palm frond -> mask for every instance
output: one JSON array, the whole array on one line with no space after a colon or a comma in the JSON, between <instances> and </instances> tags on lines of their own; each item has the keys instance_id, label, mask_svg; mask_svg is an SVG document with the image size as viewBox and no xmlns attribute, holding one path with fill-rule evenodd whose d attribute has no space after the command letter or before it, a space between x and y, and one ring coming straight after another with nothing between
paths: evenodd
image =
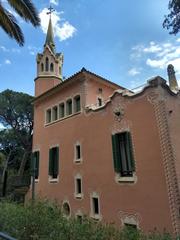
<instances>
[{"instance_id":1,"label":"palm frond","mask_svg":"<svg viewBox=\"0 0 180 240\"><path fill-rule=\"evenodd\" d=\"M26 21L30 21L35 27L40 25L40 19L38 15L38 13L35 7L31 1L29 0L8 0L8 3L12 6L10 7L14 8L17 13Z\"/></svg>"},{"instance_id":2,"label":"palm frond","mask_svg":"<svg viewBox=\"0 0 180 240\"><path fill-rule=\"evenodd\" d=\"M16 21L15 17L9 12L5 9L4 9L2 5L0 3L0 26L9 36L10 37L16 40L20 46L23 46L24 42L24 37L22 32Z\"/></svg>"}]
</instances>

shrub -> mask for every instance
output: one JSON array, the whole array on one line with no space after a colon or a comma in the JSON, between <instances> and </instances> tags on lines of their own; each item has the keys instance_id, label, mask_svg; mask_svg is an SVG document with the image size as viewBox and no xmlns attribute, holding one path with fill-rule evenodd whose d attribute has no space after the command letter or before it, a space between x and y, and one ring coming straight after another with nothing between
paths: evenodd
<instances>
[{"instance_id":1,"label":"shrub","mask_svg":"<svg viewBox=\"0 0 180 240\"><path fill-rule=\"evenodd\" d=\"M15 203L5 202L0 202L0 230L20 240L87 240L170 240L172 239L170 235L166 233L162 235L156 232L153 232L147 235L143 234L140 230L137 230L127 227L122 230L118 229L112 225L104 224L99 223L85 217L81 223L78 219L72 218L68 219L62 215L60 207L55 203L50 202L45 200L46 201L37 201L33 203L29 202L26 206L19 205Z\"/></svg>"}]
</instances>

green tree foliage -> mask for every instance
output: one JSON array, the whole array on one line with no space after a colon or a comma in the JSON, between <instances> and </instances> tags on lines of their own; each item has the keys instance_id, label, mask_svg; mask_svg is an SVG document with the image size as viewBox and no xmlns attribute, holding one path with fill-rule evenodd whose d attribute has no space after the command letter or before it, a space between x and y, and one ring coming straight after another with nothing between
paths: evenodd
<instances>
[{"instance_id":1,"label":"green tree foliage","mask_svg":"<svg viewBox=\"0 0 180 240\"><path fill-rule=\"evenodd\" d=\"M15 17L9 10L5 9L5 8L2 1L0 1L0 25L3 30L12 38L16 40L20 46L23 46L24 42L24 37L20 27L19 26ZM12 8L16 11L16 13L26 21L32 23L32 25L36 27L40 25L40 19L39 19L37 11L33 4L31 0L7 0L7 1Z\"/></svg>"},{"instance_id":2,"label":"green tree foliage","mask_svg":"<svg viewBox=\"0 0 180 240\"><path fill-rule=\"evenodd\" d=\"M66 219L68 218L63 217L60 207L57 204L46 201L37 201L32 204L30 203L23 207L22 205L18 205L14 203L10 203L0 202L0 227L1 231L5 232L18 239L19 240L87 240L172 240L171 236L167 233L161 234L154 232L150 233L147 235L143 234L140 230L136 230L131 228L127 228L120 230L113 225L104 225L99 222L95 222L85 217L83 217L82 223L78 219L72 218Z\"/></svg>"},{"instance_id":3,"label":"green tree foliage","mask_svg":"<svg viewBox=\"0 0 180 240\"><path fill-rule=\"evenodd\" d=\"M180 30L180 0L170 0L168 6L168 8L170 12L167 16L166 15L163 23L163 27L169 30L170 30L169 34L174 34L176 35Z\"/></svg>"},{"instance_id":4,"label":"green tree foliage","mask_svg":"<svg viewBox=\"0 0 180 240\"><path fill-rule=\"evenodd\" d=\"M10 155L9 158L10 162L15 164L16 166L20 164L21 175L24 170L26 163L27 159L29 159L32 147L32 141L33 119L33 108L32 103L33 97L27 94L13 91L11 90L6 90L0 93L0 123L7 129L1 130L0 139L0 149L3 154L7 156Z\"/></svg>"}]
</instances>

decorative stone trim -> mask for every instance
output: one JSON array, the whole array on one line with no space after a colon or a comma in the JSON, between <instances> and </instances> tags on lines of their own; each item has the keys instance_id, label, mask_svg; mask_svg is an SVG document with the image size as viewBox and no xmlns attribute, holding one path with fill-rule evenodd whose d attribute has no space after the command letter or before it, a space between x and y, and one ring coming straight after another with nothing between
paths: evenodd
<instances>
[{"instance_id":1,"label":"decorative stone trim","mask_svg":"<svg viewBox=\"0 0 180 240\"><path fill-rule=\"evenodd\" d=\"M122 211L120 211L119 214L121 222L121 225L122 227L126 224L134 225L137 226L138 229L140 229L140 225L141 219L140 214L136 213L129 213Z\"/></svg>"},{"instance_id":2,"label":"decorative stone trim","mask_svg":"<svg viewBox=\"0 0 180 240\"><path fill-rule=\"evenodd\" d=\"M123 177L119 174L116 174L115 177L115 181L118 183L122 184L126 184L127 185L129 183L131 185L136 183L137 181L137 177L135 172L133 172L133 176L131 177L132 176L128 177Z\"/></svg>"},{"instance_id":3,"label":"decorative stone trim","mask_svg":"<svg viewBox=\"0 0 180 240\"><path fill-rule=\"evenodd\" d=\"M148 99L152 104L154 108L155 114L156 119L159 133L161 150L162 153L163 163L166 181L168 197L169 201L170 211L174 233L176 235L178 235L180 231L180 225L179 214L178 214L180 206L180 196L179 192L176 172L175 163L175 158L170 137L168 122L167 118L165 100L166 100L161 94L160 96L160 92L154 91L147 96Z\"/></svg>"}]
</instances>

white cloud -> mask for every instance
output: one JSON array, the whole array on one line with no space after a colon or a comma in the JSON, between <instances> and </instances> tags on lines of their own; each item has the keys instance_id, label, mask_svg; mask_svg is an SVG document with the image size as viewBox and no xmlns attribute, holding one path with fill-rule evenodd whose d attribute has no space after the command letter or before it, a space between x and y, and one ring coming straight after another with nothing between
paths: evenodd
<instances>
[{"instance_id":1,"label":"white cloud","mask_svg":"<svg viewBox=\"0 0 180 240\"><path fill-rule=\"evenodd\" d=\"M59 0L50 0L50 3L56 5L56 6L59 5Z\"/></svg>"},{"instance_id":2,"label":"white cloud","mask_svg":"<svg viewBox=\"0 0 180 240\"><path fill-rule=\"evenodd\" d=\"M143 49L144 52L149 53L155 53L160 51L163 49L161 47L153 42L150 42L150 46L147 47Z\"/></svg>"},{"instance_id":3,"label":"white cloud","mask_svg":"<svg viewBox=\"0 0 180 240\"><path fill-rule=\"evenodd\" d=\"M178 74L180 74L180 37L178 40L171 42L163 42L161 43L151 42L146 46L142 45L138 45L132 48L132 54L136 55L141 57L142 61L145 61L146 65L147 65L153 68L166 69L168 65L169 64L173 64L176 72Z\"/></svg>"},{"instance_id":4,"label":"white cloud","mask_svg":"<svg viewBox=\"0 0 180 240\"><path fill-rule=\"evenodd\" d=\"M11 63L12 62L8 59L6 59L5 62L5 64L10 65Z\"/></svg>"},{"instance_id":5,"label":"white cloud","mask_svg":"<svg viewBox=\"0 0 180 240\"><path fill-rule=\"evenodd\" d=\"M34 56L35 54L41 50L42 49L34 46L28 46L27 48L29 52L29 54Z\"/></svg>"},{"instance_id":6,"label":"white cloud","mask_svg":"<svg viewBox=\"0 0 180 240\"><path fill-rule=\"evenodd\" d=\"M152 67L159 68L163 69L166 62L166 59L154 60L149 58L146 60L146 64Z\"/></svg>"},{"instance_id":7,"label":"white cloud","mask_svg":"<svg viewBox=\"0 0 180 240\"><path fill-rule=\"evenodd\" d=\"M20 53L21 52L20 49L14 48L12 48L12 52L15 53Z\"/></svg>"},{"instance_id":8,"label":"white cloud","mask_svg":"<svg viewBox=\"0 0 180 240\"><path fill-rule=\"evenodd\" d=\"M9 52L9 48L8 50L5 46L0 46L0 49L4 52Z\"/></svg>"},{"instance_id":9,"label":"white cloud","mask_svg":"<svg viewBox=\"0 0 180 240\"><path fill-rule=\"evenodd\" d=\"M58 38L61 41L65 40L69 38L73 37L77 30L76 29L76 28L67 21L63 21L65 20L61 18L61 16L63 12L59 12L55 11L52 13L51 20L52 18L52 23L54 30L54 36ZM39 15L41 20L41 26L42 30L46 35L48 26L49 20L49 16L47 15L48 9L46 8L44 8L40 13Z\"/></svg>"},{"instance_id":10,"label":"white cloud","mask_svg":"<svg viewBox=\"0 0 180 240\"><path fill-rule=\"evenodd\" d=\"M140 74L140 69L135 68L131 68L128 72L128 73L130 76L134 76Z\"/></svg>"}]
</instances>

